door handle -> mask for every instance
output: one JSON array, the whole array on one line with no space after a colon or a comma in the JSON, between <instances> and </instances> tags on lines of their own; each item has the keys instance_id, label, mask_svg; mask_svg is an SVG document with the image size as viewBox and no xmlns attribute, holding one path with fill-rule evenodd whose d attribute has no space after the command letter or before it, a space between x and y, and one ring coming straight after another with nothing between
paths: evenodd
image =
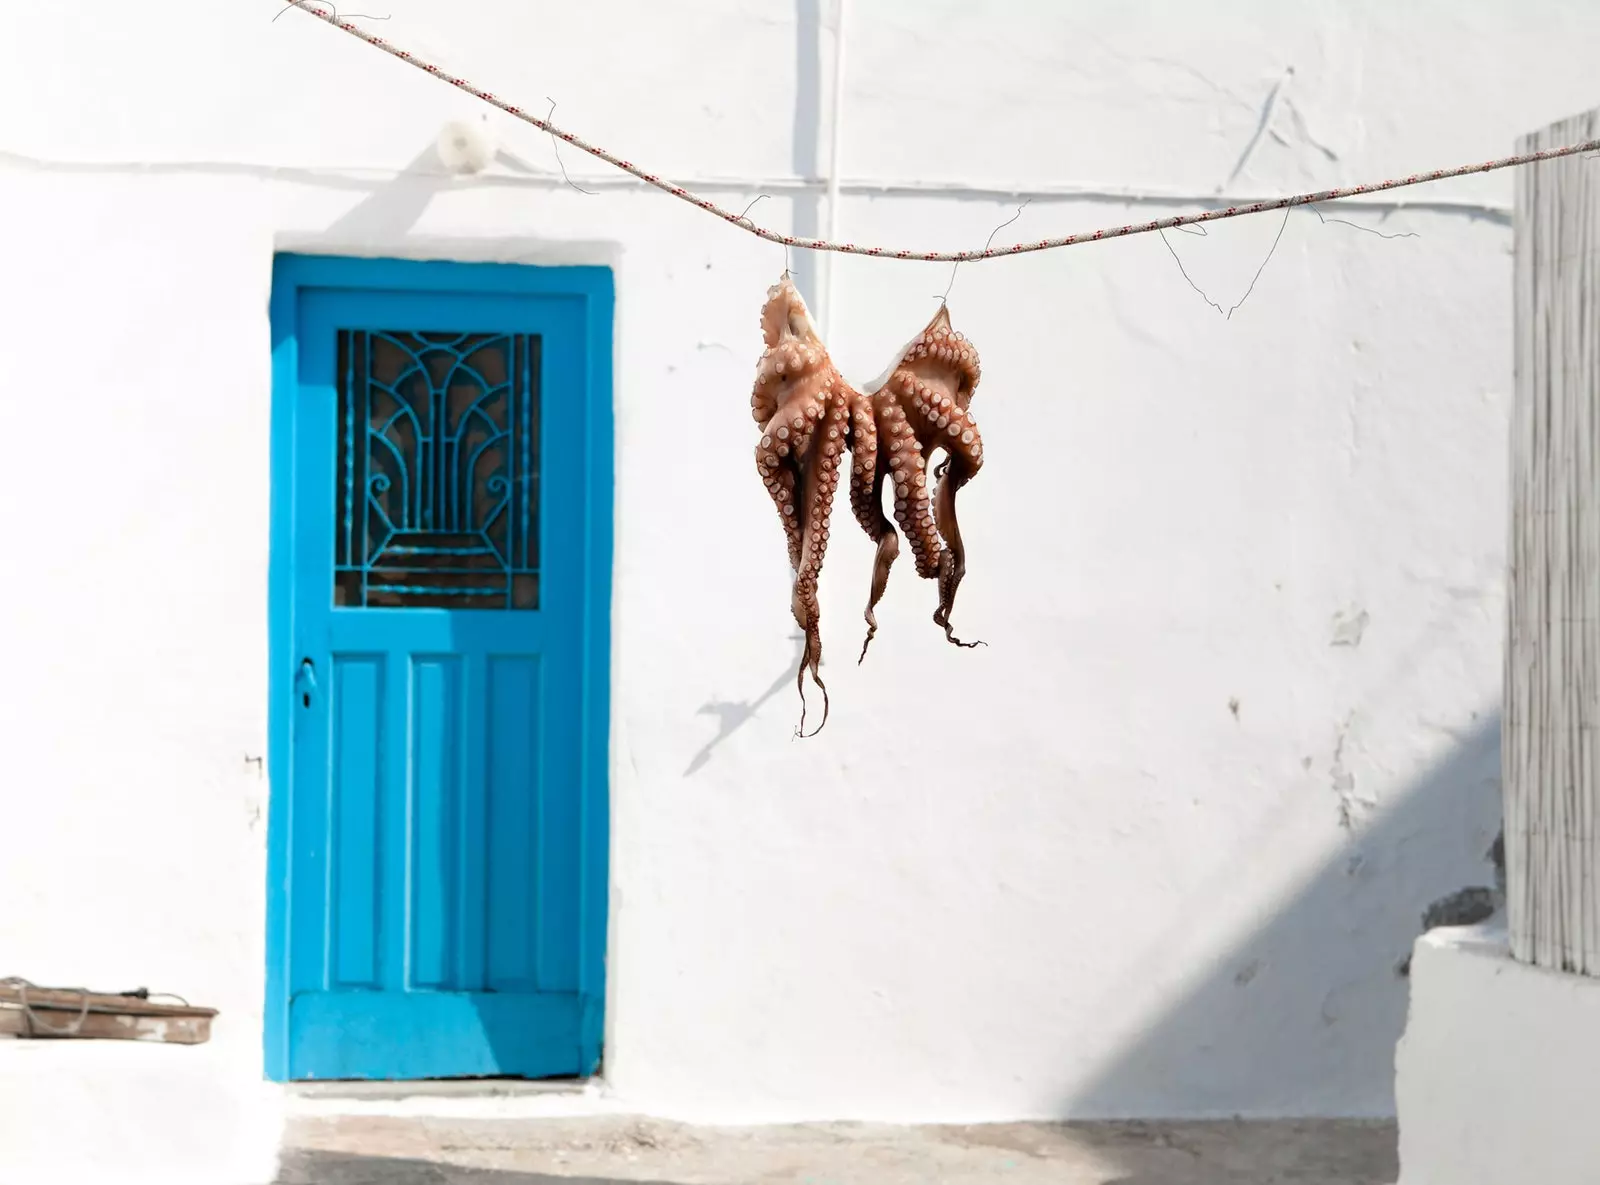
<instances>
[{"instance_id":1,"label":"door handle","mask_svg":"<svg viewBox=\"0 0 1600 1185\"><path fill-rule=\"evenodd\" d=\"M311 697L315 693L317 685L315 673L315 665L309 657L302 659L295 682L296 695L300 698L303 707L309 708L311 704Z\"/></svg>"}]
</instances>

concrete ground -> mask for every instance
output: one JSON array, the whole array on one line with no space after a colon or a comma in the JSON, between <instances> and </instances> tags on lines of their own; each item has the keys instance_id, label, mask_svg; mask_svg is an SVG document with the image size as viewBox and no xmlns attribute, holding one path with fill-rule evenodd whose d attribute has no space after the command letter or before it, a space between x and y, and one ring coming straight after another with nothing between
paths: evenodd
<instances>
[{"instance_id":1,"label":"concrete ground","mask_svg":"<svg viewBox=\"0 0 1600 1185\"><path fill-rule=\"evenodd\" d=\"M614 1116L576 1119L438 1119L344 1116L292 1119L280 1185L608 1185L615 1182L651 1182L657 1185L1068 1185L1389 1185L1397 1179L1395 1130L1392 1123L1349 1121L1051 1124L1036 1123L924 1128L836 1125L726 1129L694 1127Z\"/></svg>"}]
</instances>

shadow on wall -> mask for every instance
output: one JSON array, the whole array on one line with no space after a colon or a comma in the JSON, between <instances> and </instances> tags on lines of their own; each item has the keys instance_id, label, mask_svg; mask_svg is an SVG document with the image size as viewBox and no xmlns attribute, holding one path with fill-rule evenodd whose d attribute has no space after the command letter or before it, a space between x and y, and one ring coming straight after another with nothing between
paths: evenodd
<instances>
[{"instance_id":1,"label":"shadow on wall","mask_svg":"<svg viewBox=\"0 0 1600 1185\"><path fill-rule=\"evenodd\" d=\"M795 654L765 690L753 699L736 701L712 700L700 705L696 715L710 715L718 718L718 731L693 757L682 776L686 778L695 774L708 763L715 749L752 718L763 705L780 691L796 682L796 674L804 654L804 633L796 629L791 635Z\"/></svg>"},{"instance_id":2,"label":"shadow on wall","mask_svg":"<svg viewBox=\"0 0 1600 1185\"><path fill-rule=\"evenodd\" d=\"M805 180L820 177L821 46L822 20L821 0L795 0L795 98L792 126L792 165L795 175ZM752 699L732 701L713 700L701 705L696 714L717 717L718 732L695 754L681 776L690 778L708 763L715 749L753 717L761 706L793 681L803 649L803 635L797 632L790 638L795 644L795 657L766 689ZM793 197L792 232L797 237L820 237L823 196L817 188L810 187ZM817 313L817 251L790 252L789 270L796 285L813 310Z\"/></svg>"},{"instance_id":3,"label":"shadow on wall","mask_svg":"<svg viewBox=\"0 0 1600 1185\"><path fill-rule=\"evenodd\" d=\"M1494 907L1496 837L1501 825L1499 712L1460 734L1455 751L1368 822L1354 829L1347 841L1266 924L1205 972L1191 990L1151 1023L1140 1038L1105 1065L1062 1109L1078 1117L1388 1116L1393 1114L1393 1053L1406 1021L1410 948L1425 927L1475 913L1478 921Z\"/></svg>"},{"instance_id":4,"label":"shadow on wall","mask_svg":"<svg viewBox=\"0 0 1600 1185\"><path fill-rule=\"evenodd\" d=\"M336 241L368 241L388 245L405 238L424 214L435 197L451 186L452 180L435 146L430 144L392 180L375 188L363 199L327 228L325 234Z\"/></svg>"}]
</instances>

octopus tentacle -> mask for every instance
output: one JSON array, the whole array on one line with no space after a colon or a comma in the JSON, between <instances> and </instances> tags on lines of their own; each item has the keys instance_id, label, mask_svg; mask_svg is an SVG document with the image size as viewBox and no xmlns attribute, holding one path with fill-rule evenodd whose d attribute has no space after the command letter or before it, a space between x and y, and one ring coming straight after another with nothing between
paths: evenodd
<instances>
[{"instance_id":1,"label":"octopus tentacle","mask_svg":"<svg viewBox=\"0 0 1600 1185\"><path fill-rule=\"evenodd\" d=\"M899 552L899 537L880 510L879 517L884 529L877 535L877 547L868 603L864 612L864 618L868 627L858 659L858 665L862 663L878 628L875 610L885 591L890 570ZM884 477L880 472L872 486L874 500L880 499Z\"/></svg>"},{"instance_id":2,"label":"octopus tentacle","mask_svg":"<svg viewBox=\"0 0 1600 1185\"><path fill-rule=\"evenodd\" d=\"M877 475L893 481L895 518L911 545L919 577L937 580L941 599L933 618L953 644L971 646L955 636L949 621L955 595L965 573L965 552L955 512L955 494L981 467L982 441L968 408L980 376L977 349L950 328L948 310L942 305L924 331L908 345L875 389L873 397L879 439ZM858 507L857 518L868 535L879 543L879 562L874 571L868 609L869 643L877 627L871 611L884 592L892 555L884 562L885 546L873 520ZM926 470L935 453L943 451L936 493L930 500Z\"/></svg>"},{"instance_id":3,"label":"octopus tentacle","mask_svg":"<svg viewBox=\"0 0 1600 1185\"><path fill-rule=\"evenodd\" d=\"M792 572L791 611L806 638L796 680L802 703L800 735L812 735L826 724L829 706L827 689L819 674L821 654L817 584L828 541L828 519L839 477L838 470L847 446L849 409L859 397L839 377L811 322L803 301L787 274L769 290L761 317L764 345L751 398L751 415L764 426L756 452L757 468L783 520ZM807 671L824 695L823 720L812 733L805 733L804 679Z\"/></svg>"},{"instance_id":4,"label":"octopus tentacle","mask_svg":"<svg viewBox=\"0 0 1600 1185\"><path fill-rule=\"evenodd\" d=\"M929 425L936 430L935 440L945 455L938 468L938 486L935 499L935 524L946 546L939 559L938 582L940 601L932 619L945 631L947 640L958 646L969 647L986 644L981 642L964 642L955 636L949 621L957 589L965 573L965 553L955 509L956 494L982 466L981 437L969 411L955 399L941 396L929 412L938 416Z\"/></svg>"},{"instance_id":5,"label":"octopus tentacle","mask_svg":"<svg viewBox=\"0 0 1600 1185\"><path fill-rule=\"evenodd\" d=\"M769 427L756 447L757 469L776 506L786 534L791 573L799 568L801 538L793 469L784 464L784 459L776 450L776 440Z\"/></svg>"},{"instance_id":6,"label":"octopus tentacle","mask_svg":"<svg viewBox=\"0 0 1600 1185\"><path fill-rule=\"evenodd\" d=\"M750 404L753 417L756 423L765 427L777 413L777 397L773 389L768 386L768 376L759 373L756 386L752 393Z\"/></svg>"},{"instance_id":7,"label":"octopus tentacle","mask_svg":"<svg viewBox=\"0 0 1600 1185\"><path fill-rule=\"evenodd\" d=\"M829 519L838 482L838 467L844 451L844 399L831 394L809 441L809 459L815 463L806 466L803 488L806 512L792 606L796 622L806 634L797 684L802 693L802 713L799 736L815 735L826 723L829 711L828 691L820 675L821 645L817 588L830 534ZM806 669L824 697L823 720L810 735L804 732L803 676Z\"/></svg>"},{"instance_id":8,"label":"octopus tentacle","mask_svg":"<svg viewBox=\"0 0 1600 1185\"><path fill-rule=\"evenodd\" d=\"M955 494L969 478L971 471L965 463L952 465L948 456L942 465L935 500L935 516L937 527L947 546L941 555L938 575L939 605L933 616L934 622L943 628L947 639L955 645L970 648L987 644L980 640L966 642L956 637L949 620L958 587L965 573L965 554L955 510Z\"/></svg>"},{"instance_id":9,"label":"octopus tentacle","mask_svg":"<svg viewBox=\"0 0 1600 1185\"><path fill-rule=\"evenodd\" d=\"M899 546L898 536L882 508L882 490L888 471L887 460L879 453L876 411L870 398L856 395L849 409L850 436L848 442L853 458L850 493L852 509L858 523L877 546L871 589L864 617L868 627L858 662L862 662L877 630L875 607L885 591L889 570L898 554Z\"/></svg>"},{"instance_id":10,"label":"octopus tentacle","mask_svg":"<svg viewBox=\"0 0 1600 1185\"><path fill-rule=\"evenodd\" d=\"M892 456L896 517L911 546L918 576L933 579L937 574L942 545L935 526L927 484L927 449L922 443L917 428L925 418L923 411L927 388L919 386L912 412L909 416L892 404L888 412L899 436L900 450Z\"/></svg>"},{"instance_id":11,"label":"octopus tentacle","mask_svg":"<svg viewBox=\"0 0 1600 1185\"><path fill-rule=\"evenodd\" d=\"M821 450L815 422L820 405L812 399L794 411L788 422L779 424L775 432L787 435L798 476L796 493L798 544L793 565L794 577L791 593L791 609L794 620L806 636L796 681L803 705L798 735L805 736L804 725L806 712L803 682L807 669L824 697L824 725L826 721L827 690L819 675L821 651L817 583L827 539L827 513L831 500L825 476L816 463Z\"/></svg>"},{"instance_id":12,"label":"octopus tentacle","mask_svg":"<svg viewBox=\"0 0 1600 1185\"><path fill-rule=\"evenodd\" d=\"M882 512L881 503L873 500L874 483L881 478L876 415L871 399L865 396L855 395L850 401L846 444L852 456L850 499L853 514L864 531L876 540L878 532L892 529Z\"/></svg>"}]
</instances>

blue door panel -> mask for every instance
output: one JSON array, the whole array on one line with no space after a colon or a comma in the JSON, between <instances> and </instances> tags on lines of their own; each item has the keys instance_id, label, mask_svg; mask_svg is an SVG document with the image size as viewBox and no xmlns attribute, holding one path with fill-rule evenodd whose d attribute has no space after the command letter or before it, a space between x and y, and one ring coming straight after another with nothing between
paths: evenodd
<instances>
[{"instance_id":1,"label":"blue door panel","mask_svg":"<svg viewBox=\"0 0 1600 1185\"><path fill-rule=\"evenodd\" d=\"M333 658L331 685L328 690L333 760L328 788L330 873L327 910L328 986L375 990L382 988L378 940L394 902L386 900L380 858L391 822L384 804L383 763L387 741L384 714L390 676L385 655L349 654Z\"/></svg>"},{"instance_id":2,"label":"blue door panel","mask_svg":"<svg viewBox=\"0 0 1600 1185\"><path fill-rule=\"evenodd\" d=\"M605 679L609 527L593 517L609 511L609 366L595 348L609 339L610 288L589 269L453 269L379 261L343 261L359 279L412 278L417 291L392 282L342 286L331 261L304 261L292 304L275 291L274 660L286 673L274 681L274 960L269 978L268 1073L292 1079L582 1075L596 1068L603 975L604 737L595 679ZM574 272L571 292L549 281L561 271Z\"/></svg>"},{"instance_id":3,"label":"blue door panel","mask_svg":"<svg viewBox=\"0 0 1600 1185\"><path fill-rule=\"evenodd\" d=\"M449 1063L455 1077L504 1077L506 1064L555 1066L572 1063L571 1035L579 1030L581 1018L577 996L438 993L405 998L382 994L356 1004L347 992L309 992L295 996L290 1017L298 1041L316 1051L321 1079L422 1079L438 1077L438 1066Z\"/></svg>"},{"instance_id":4,"label":"blue door panel","mask_svg":"<svg viewBox=\"0 0 1600 1185\"><path fill-rule=\"evenodd\" d=\"M462 656L456 655L423 655L413 658L411 700L417 726L412 737L412 868L410 946L407 956L412 988L459 991L471 989L463 980L471 977L468 959L460 944L460 902L467 867L458 850L461 837L465 754L462 723L465 704ZM529 777L524 786L537 784Z\"/></svg>"}]
</instances>

